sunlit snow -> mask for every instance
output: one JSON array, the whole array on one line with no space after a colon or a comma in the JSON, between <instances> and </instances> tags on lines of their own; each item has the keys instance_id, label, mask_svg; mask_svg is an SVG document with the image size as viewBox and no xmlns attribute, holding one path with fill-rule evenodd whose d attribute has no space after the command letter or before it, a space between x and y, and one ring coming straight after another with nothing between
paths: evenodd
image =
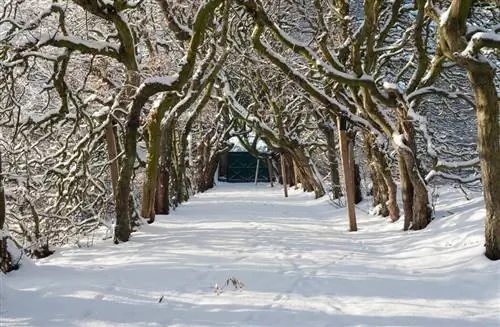
<instances>
[{"instance_id":1,"label":"sunlit snow","mask_svg":"<svg viewBox=\"0 0 500 327\"><path fill-rule=\"evenodd\" d=\"M487 260L483 255L483 227L484 211L480 194L475 194L469 202L456 189L443 187L436 208L436 219L422 232L402 232L402 220L390 225L383 218L368 215L369 201L362 202L357 211L359 232L348 232L344 208L337 208L326 198L314 200L312 195L292 189L289 198L284 198L280 187L271 188L266 184L222 184L204 194L199 194L168 216L161 216L154 224L144 226L134 234L130 242L116 246L107 241L97 240L93 247L71 248L58 249L55 255L32 263L27 260L19 270L1 277L0 326L306 326L497 326L499 322L499 263ZM243 289L234 290L231 283L219 295L214 292L215 285L222 288L231 276L243 283Z\"/></svg>"}]
</instances>

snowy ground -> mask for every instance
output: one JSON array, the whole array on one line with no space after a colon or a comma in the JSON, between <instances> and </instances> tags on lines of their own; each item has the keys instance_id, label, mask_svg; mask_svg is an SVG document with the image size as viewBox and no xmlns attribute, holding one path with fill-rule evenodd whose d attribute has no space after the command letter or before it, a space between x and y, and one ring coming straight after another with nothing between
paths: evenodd
<instances>
[{"instance_id":1,"label":"snowy ground","mask_svg":"<svg viewBox=\"0 0 500 327\"><path fill-rule=\"evenodd\" d=\"M290 198L284 198L279 187L247 185L222 185L211 191L197 196L168 216L160 217L155 224L143 227L128 243L117 246L102 241L89 248L59 249L56 255L33 263L27 261L19 271L0 277L0 326L273 326L498 326L500 322L500 262L491 262L483 257L483 212L480 197L467 202L459 192L442 189L437 209L437 218L426 230L418 232L402 232L402 222L387 224L382 218L369 216L358 209L358 233L348 233L344 209L335 208L325 199L313 200L310 194L292 191ZM214 284L222 285L231 276L246 284L241 291L228 286L221 295L214 294Z\"/></svg>"}]
</instances>

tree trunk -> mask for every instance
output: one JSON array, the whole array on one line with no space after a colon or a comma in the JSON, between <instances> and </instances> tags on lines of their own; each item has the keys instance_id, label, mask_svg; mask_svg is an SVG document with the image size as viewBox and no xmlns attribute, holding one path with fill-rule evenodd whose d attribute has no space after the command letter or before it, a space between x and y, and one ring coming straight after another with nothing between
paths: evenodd
<instances>
[{"instance_id":1,"label":"tree trunk","mask_svg":"<svg viewBox=\"0 0 500 327\"><path fill-rule=\"evenodd\" d=\"M408 229L407 217L411 217L411 229L416 230L424 229L431 222L431 210L429 205L428 192L427 187L420 174L412 152L409 152L409 150L399 149L400 166L402 197L403 195L403 204L405 212L405 221L404 228Z\"/></svg>"},{"instance_id":2,"label":"tree trunk","mask_svg":"<svg viewBox=\"0 0 500 327\"><path fill-rule=\"evenodd\" d=\"M293 167L293 161L289 154L286 152L284 152L283 155L285 164L287 180L287 184L291 187L295 185L296 181L295 182L295 177Z\"/></svg>"},{"instance_id":3,"label":"tree trunk","mask_svg":"<svg viewBox=\"0 0 500 327\"><path fill-rule=\"evenodd\" d=\"M383 176L386 184L388 187L388 202L387 204L389 212L389 217L392 222L399 220L400 214L399 207L397 201L397 188L396 184L393 179L389 168L388 167L382 171L386 172Z\"/></svg>"},{"instance_id":4,"label":"tree trunk","mask_svg":"<svg viewBox=\"0 0 500 327\"><path fill-rule=\"evenodd\" d=\"M211 189L215 185L214 176L217 169L218 164L218 160L220 153L216 151L212 151L212 147L215 147L215 144L210 144L210 141L216 131L211 132L206 134L203 139L199 143L197 150L197 155L198 159L196 163L197 173L197 190L200 192L204 192L209 189Z\"/></svg>"},{"instance_id":5,"label":"tree trunk","mask_svg":"<svg viewBox=\"0 0 500 327\"><path fill-rule=\"evenodd\" d=\"M12 257L8 251L7 244L7 236L3 231L6 218L6 206L4 186L3 181L2 161L1 150L0 153L0 273L5 272L3 273L10 271L12 268Z\"/></svg>"},{"instance_id":6,"label":"tree trunk","mask_svg":"<svg viewBox=\"0 0 500 327\"><path fill-rule=\"evenodd\" d=\"M361 177L359 165L354 163L354 159L353 161L354 167L354 172L355 192L355 204L356 204L360 203L363 199L361 187Z\"/></svg>"},{"instance_id":7,"label":"tree trunk","mask_svg":"<svg viewBox=\"0 0 500 327\"><path fill-rule=\"evenodd\" d=\"M157 200L162 202L157 204L157 208L156 213L165 215L169 214L171 204L170 201L171 196L170 191L170 184L171 158L171 147L169 142L169 138L168 131L164 130L162 133L162 141L159 170L159 185L162 185L157 188L157 193L161 193L161 199L157 195Z\"/></svg>"},{"instance_id":8,"label":"tree trunk","mask_svg":"<svg viewBox=\"0 0 500 327\"><path fill-rule=\"evenodd\" d=\"M469 0L452 0L445 20L440 23L439 33L440 49L449 58L455 61L467 70L469 79L475 94L477 120L478 138L477 142L480 158L481 174L486 211L485 226L485 255L492 260L500 260L500 150L499 103L495 82L495 66L481 58L481 35L478 40L471 40L473 43L467 54L462 56L461 52L468 48L465 37L467 30L467 21L473 1ZM492 47L499 47L498 40L490 41Z\"/></svg>"},{"instance_id":9,"label":"tree trunk","mask_svg":"<svg viewBox=\"0 0 500 327\"><path fill-rule=\"evenodd\" d=\"M354 148L355 144L353 135L348 136L349 141L348 145L349 163L349 169L351 173L351 179L353 187L354 194L353 198L356 205L362 201L361 182L361 179L359 170L359 166L355 162Z\"/></svg>"},{"instance_id":10,"label":"tree trunk","mask_svg":"<svg viewBox=\"0 0 500 327\"><path fill-rule=\"evenodd\" d=\"M171 160L171 135L170 137L171 130L167 125L163 125L165 126L161 126L161 137L159 165L158 172L156 192L155 207L155 214L162 214L166 215L169 214L170 204L170 182Z\"/></svg>"},{"instance_id":11,"label":"tree trunk","mask_svg":"<svg viewBox=\"0 0 500 327\"><path fill-rule=\"evenodd\" d=\"M402 155L399 155L399 161L400 183L403 204L404 218L404 230L407 231L411 226L413 219L413 203L412 205L414 191L407 170L406 164Z\"/></svg>"},{"instance_id":12,"label":"tree trunk","mask_svg":"<svg viewBox=\"0 0 500 327\"><path fill-rule=\"evenodd\" d=\"M397 201L397 187L392 176L391 170L387 161L386 157L382 151L375 145L373 145L374 164L384 186L384 190L386 193L383 200L387 202L383 205L387 208L389 218L394 222L398 220L400 215L399 208Z\"/></svg>"},{"instance_id":13,"label":"tree trunk","mask_svg":"<svg viewBox=\"0 0 500 327\"><path fill-rule=\"evenodd\" d=\"M0 231L3 230L4 224L6 220L6 204L5 197L4 184L3 179L4 179L3 175L2 164L2 154L0 150Z\"/></svg>"},{"instance_id":14,"label":"tree trunk","mask_svg":"<svg viewBox=\"0 0 500 327\"><path fill-rule=\"evenodd\" d=\"M124 158L121 164L120 174L119 178L115 204L116 210L116 218L114 230L114 242L116 243L128 241L131 232L130 219L129 202L131 187L131 180L137 153L136 150L138 131L140 124L140 111L143 107L131 109L128 114L123 143L124 145ZM129 97L136 90L131 86L138 86L140 82L140 75L135 71L128 71L127 73L125 97Z\"/></svg>"},{"instance_id":15,"label":"tree trunk","mask_svg":"<svg viewBox=\"0 0 500 327\"><path fill-rule=\"evenodd\" d=\"M159 170L157 178L157 183L155 199L155 215L158 214L167 214L164 206L165 202L164 200L165 194L165 189L163 183L164 176L162 176L166 173L163 161L162 159L163 155L160 156ZM164 151L163 148L162 151Z\"/></svg>"},{"instance_id":16,"label":"tree trunk","mask_svg":"<svg viewBox=\"0 0 500 327\"><path fill-rule=\"evenodd\" d=\"M367 157L369 165L369 169L372 182L372 187L373 201L372 203L373 207L381 206L379 212L382 217L385 217L389 216L388 201L388 195L389 193L385 182L381 172L380 171L380 166L376 163L376 159L371 152L367 152Z\"/></svg>"},{"instance_id":17,"label":"tree trunk","mask_svg":"<svg viewBox=\"0 0 500 327\"><path fill-rule=\"evenodd\" d=\"M335 136L333 128L325 124L320 124L320 128L325 136L327 143L327 156L329 164L330 176L332 195L333 199L338 199L342 195L341 192L339 170L337 157L336 150L336 143Z\"/></svg>"},{"instance_id":18,"label":"tree trunk","mask_svg":"<svg viewBox=\"0 0 500 327\"><path fill-rule=\"evenodd\" d=\"M173 144L172 143L173 150L172 154L175 163L172 169L175 169L176 173L175 175L176 177L176 196L177 204L180 204L188 200L188 196L186 184L186 161L185 163L186 156L186 152L185 148L182 143L182 136L179 140L178 130L174 128L172 132L173 138L172 136Z\"/></svg>"},{"instance_id":19,"label":"tree trunk","mask_svg":"<svg viewBox=\"0 0 500 327\"><path fill-rule=\"evenodd\" d=\"M160 152L160 145L162 137L160 122L163 117L158 117L158 114L156 110L152 110L148 118L148 133L149 139L147 151L147 160L146 175L144 179L142 193L141 216L148 219L148 223L154 222L155 216L155 209L156 185L158 177L158 168Z\"/></svg>"},{"instance_id":20,"label":"tree trunk","mask_svg":"<svg viewBox=\"0 0 500 327\"><path fill-rule=\"evenodd\" d=\"M319 198L325 195L325 191L321 181L317 179L316 173L311 165L310 161L310 157L306 154L302 148L294 148L288 154L289 159L290 157L290 162L294 164L294 171L300 180L302 184L303 189L308 192L315 192L315 198Z\"/></svg>"},{"instance_id":21,"label":"tree trunk","mask_svg":"<svg viewBox=\"0 0 500 327\"><path fill-rule=\"evenodd\" d=\"M373 206L381 205L381 215L384 217L388 216L393 222L399 220L400 212L397 200L397 187L392 176L391 170L388 163L385 155L374 142L373 136L369 134L365 134L365 146L367 150L367 158L368 158L370 174L372 178L373 186Z\"/></svg>"},{"instance_id":22,"label":"tree trunk","mask_svg":"<svg viewBox=\"0 0 500 327\"><path fill-rule=\"evenodd\" d=\"M106 140L108 152L108 158L110 161L111 178L112 184L113 194L116 199L118 186L119 172L118 157L117 159L118 154L115 133L111 119L106 126Z\"/></svg>"},{"instance_id":23,"label":"tree trunk","mask_svg":"<svg viewBox=\"0 0 500 327\"><path fill-rule=\"evenodd\" d=\"M432 211L429 204L429 198L427 186L423 178L420 173L420 164L416 157L416 145L414 137L415 133L412 121L408 118L406 108L402 106L397 108L398 120L398 130L402 138L401 142L404 144L395 144L399 155L399 162L405 214L405 222L404 227L408 229L408 219L411 219L411 229L416 230L424 229L430 223ZM411 217L409 210L411 200ZM408 192L408 194L403 193Z\"/></svg>"},{"instance_id":24,"label":"tree trunk","mask_svg":"<svg viewBox=\"0 0 500 327\"><path fill-rule=\"evenodd\" d=\"M293 179L295 183L295 189L298 189L299 183L305 184L309 184L305 186L307 187L309 191L312 191L312 187L310 187L309 183L301 178L301 174L298 167L299 163L296 161L292 159L290 161L293 173L294 178Z\"/></svg>"},{"instance_id":25,"label":"tree trunk","mask_svg":"<svg viewBox=\"0 0 500 327\"><path fill-rule=\"evenodd\" d=\"M499 111L498 98L496 92L494 81L494 72L492 68L489 64L483 64L481 69L469 67L469 71L468 75L475 94L478 132L478 146L480 157L482 185L486 210L485 227L485 255L492 260L500 260L500 142Z\"/></svg>"},{"instance_id":26,"label":"tree trunk","mask_svg":"<svg viewBox=\"0 0 500 327\"><path fill-rule=\"evenodd\" d=\"M271 187L275 186L273 184L273 178L274 180L273 173L272 160L271 158L267 158L266 161L267 163L268 173L270 185Z\"/></svg>"},{"instance_id":27,"label":"tree trunk","mask_svg":"<svg viewBox=\"0 0 500 327\"><path fill-rule=\"evenodd\" d=\"M185 136L181 134L179 142L179 148L177 157L178 159L178 165L179 187L180 187L177 193L180 203L185 202L189 200L189 193L188 182L189 180L186 174L187 169L186 165L188 154L188 147L187 138L183 137Z\"/></svg>"}]
</instances>

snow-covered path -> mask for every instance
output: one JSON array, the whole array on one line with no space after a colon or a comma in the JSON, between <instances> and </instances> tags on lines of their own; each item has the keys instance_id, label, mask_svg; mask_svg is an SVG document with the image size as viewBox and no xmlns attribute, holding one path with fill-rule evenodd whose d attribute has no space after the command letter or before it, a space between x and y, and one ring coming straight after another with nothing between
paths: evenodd
<instances>
[{"instance_id":1,"label":"snow-covered path","mask_svg":"<svg viewBox=\"0 0 500 327\"><path fill-rule=\"evenodd\" d=\"M130 242L116 246L100 241L92 247L59 249L55 255L32 264L28 262L17 272L0 277L0 326L299 326L495 326L500 324L500 263L487 261L482 255L482 230L484 213L479 199L465 201L457 192L442 195L437 213L445 218L436 219L424 232L401 232L402 222L387 224L382 218L369 216L358 210L359 233L348 233L344 209L337 209L325 199L313 200L310 194L292 191L290 198L284 198L279 187L271 188L266 185L239 185L222 185L204 194L200 194L168 216L161 217L153 224L134 234ZM219 296L214 291L214 284L222 286L232 276L245 284L241 291L229 286Z\"/></svg>"}]
</instances>

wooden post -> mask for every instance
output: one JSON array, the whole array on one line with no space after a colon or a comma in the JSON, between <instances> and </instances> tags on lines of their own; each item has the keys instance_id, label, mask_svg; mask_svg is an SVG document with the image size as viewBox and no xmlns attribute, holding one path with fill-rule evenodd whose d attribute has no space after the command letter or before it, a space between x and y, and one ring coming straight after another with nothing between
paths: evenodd
<instances>
[{"instance_id":1,"label":"wooden post","mask_svg":"<svg viewBox=\"0 0 500 327\"><path fill-rule=\"evenodd\" d=\"M347 127L347 121L342 117L337 117L337 123L339 135L340 142L340 146L343 170L344 179L344 183L346 191L346 200L348 212L349 219L349 223L350 231L357 231L357 227L355 211L354 194L354 170L353 172L354 163L352 163L352 167L350 161L349 144L347 133L346 131Z\"/></svg>"},{"instance_id":2,"label":"wooden post","mask_svg":"<svg viewBox=\"0 0 500 327\"><path fill-rule=\"evenodd\" d=\"M272 160L269 158L267 158L267 162L269 178L270 184L272 188L273 186L273 177Z\"/></svg>"},{"instance_id":3,"label":"wooden post","mask_svg":"<svg viewBox=\"0 0 500 327\"><path fill-rule=\"evenodd\" d=\"M260 160L261 159L257 158L257 162L255 176L255 182L256 186L258 182L258 178L259 168Z\"/></svg>"},{"instance_id":4,"label":"wooden post","mask_svg":"<svg viewBox=\"0 0 500 327\"><path fill-rule=\"evenodd\" d=\"M280 155L281 161L281 165L282 177L284 192L285 197L288 197L287 183L288 181L287 175L286 164L285 160L284 153L281 153Z\"/></svg>"}]
</instances>

